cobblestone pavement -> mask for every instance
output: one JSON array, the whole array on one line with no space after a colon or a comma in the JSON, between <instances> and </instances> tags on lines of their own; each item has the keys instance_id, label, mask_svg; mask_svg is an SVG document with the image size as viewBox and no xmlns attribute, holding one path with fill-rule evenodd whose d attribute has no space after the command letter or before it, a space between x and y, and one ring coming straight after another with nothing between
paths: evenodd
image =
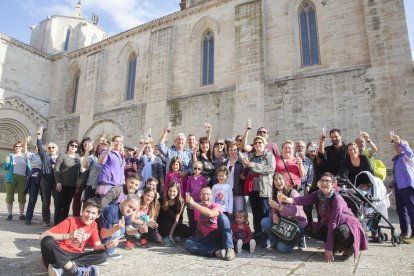
<instances>
[{"instance_id":1,"label":"cobblestone pavement","mask_svg":"<svg viewBox=\"0 0 414 276\"><path fill-rule=\"evenodd\" d=\"M131 251L124 250L121 243L119 252L123 254L123 258L118 260L111 260L109 265L99 267L101 275L335 275L414 275L414 244L410 245L403 244L394 247L389 241L381 244L370 243L368 251L364 251L358 258L341 261L338 255L334 263L325 263L323 259L323 244L307 238L307 247L302 253L297 250L290 254L284 255L259 248L255 254L244 252L236 257L235 261L229 262L212 258L206 258L190 255L183 247L181 241L175 248L166 248L152 244L149 249L138 248ZM0 275L47 275L46 270L40 264L40 252L38 234L46 230L41 226L40 197L37 205L33 224L29 226L18 220L17 204L15 202L14 216L11 222L6 221L6 214L5 193L0 193ZM396 214L390 210L391 220L396 223Z\"/></svg>"}]
</instances>

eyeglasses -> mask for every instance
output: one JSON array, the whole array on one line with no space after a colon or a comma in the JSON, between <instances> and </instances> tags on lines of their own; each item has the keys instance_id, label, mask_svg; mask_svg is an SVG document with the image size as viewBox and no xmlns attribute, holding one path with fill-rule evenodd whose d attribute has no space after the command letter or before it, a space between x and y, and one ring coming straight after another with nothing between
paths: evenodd
<instances>
[{"instance_id":1,"label":"eyeglasses","mask_svg":"<svg viewBox=\"0 0 414 276\"><path fill-rule=\"evenodd\" d=\"M200 170L201 172L202 168L196 167L197 168L193 168L193 170Z\"/></svg>"},{"instance_id":2,"label":"eyeglasses","mask_svg":"<svg viewBox=\"0 0 414 276\"><path fill-rule=\"evenodd\" d=\"M331 183L334 182L330 179L320 179L321 182L326 183Z\"/></svg>"},{"instance_id":3,"label":"eyeglasses","mask_svg":"<svg viewBox=\"0 0 414 276\"><path fill-rule=\"evenodd\" d=\"M224 143L216 143L216 145L222 145L223 147Z\"/></svg>"},{"instance_id":4,"label":"eyeglasses","mask_svg":"<svg viewBox=\"0 0 414 276\"><path fill-rule=\"evenodd\" d=\"M50 147L47 148L49 149L54 149L56 147L52 146Z\"/></svg>"},{"instance_id":5,"label":"eyeglasses","mask_svg":"<svg viewBox=\"0 0 414 276\"><path fill-rule=\"evenodd\" d=\"M76 148L80 147L79 146L75 144L71 144L70 146Z\"/></svg>"},{"instance_id":6,"label":"eyeglasses","mask_svg":"<svg viewBox=\"0 0 414 276\"><path fill-rule=\"evenodd\" d=\"M241 139L236 139L236 142L241 142L243 140Z\"/></svg>"},{"instance_id":7,"label":"eyeglasses","mask_svg":"<svg viewBox=\"0 0 414 276\"><path fill-rule=\"evenodd\" d=\"M265 134L269 133L265 130L261 130L257 131L257 134L262 133L260 134Z\"/></svg>"},{"instance_id":8,"label":"eyeglasses","mask_svg":"<svg viewBox=\"0 0 414 276\"><path fill-rule=\"evenodd\" d=\"M23 147L21 145L17 145L13 147L16 147L14 148Z\"/></svg>"}]
</instances>

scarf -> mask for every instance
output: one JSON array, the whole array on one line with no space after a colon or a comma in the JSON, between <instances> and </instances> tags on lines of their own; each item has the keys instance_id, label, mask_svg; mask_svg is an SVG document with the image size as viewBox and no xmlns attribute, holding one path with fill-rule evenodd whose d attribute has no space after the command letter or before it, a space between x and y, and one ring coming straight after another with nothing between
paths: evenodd
<instances>
[{"instance_id":1,"label":"scarf","mask_svg":"<svg viewBox=\"0 0 414 276\"><path fill-rule=\"evenodd\" d=\"M325 196L322 192L323 191L318 190L317 192L317 196L318 200L322 202L322 206L321 204L322 210L326 210L326 205L329 200L334 194L334 189L332 189L329 193L329 194Z\"/></svg>"}]
</instances>

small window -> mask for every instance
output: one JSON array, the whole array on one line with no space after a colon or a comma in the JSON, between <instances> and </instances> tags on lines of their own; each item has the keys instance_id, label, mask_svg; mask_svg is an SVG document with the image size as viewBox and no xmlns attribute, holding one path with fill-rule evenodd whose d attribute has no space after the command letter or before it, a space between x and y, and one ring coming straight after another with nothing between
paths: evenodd
<instances>
[{"instance_id":1,"label":"small window","mask_svg":"<svg viewBox=\"0 0 414 276\"><path fill-rule=\"evenodd\" d=\"M208 30L204 33L203 37L202 46L202 85L206 85L213 84L214 82L214 35L212 31Z\"/></svg>"},{"instance_id":2,"label":"small window","mask_svg":"<svg viewBox=\"0 0 414 276\"><path fill-rule=\"evenodd\" d=\"M300 30L301 42L301 46L302 66L306 66L315 65L320 63L319 55L318 36L317 28L316 13L314 5L309 1L304 1L300 7L299 14Z\"/></svg>"},{"instance_id":3,"label":"small window","mask_svg":"<svg viewBox=\"0 0 414 276\"><path fill-rule=\"evenodd\" d=\"M67 51L69 46L69 41L71 32L69 28L66 33L66 37L64 45L64 51Z\"/></svg>"},{"instance_id":4,"label":"small window","mask_svg":"<svg viewBox=\"0 0 414 276\"><path fill-rule=\"evenodd\" d=\"M135 82L136 74L136 66L137 58L136 54L132 54L128 60L128 68L127 81L127 85L126 100L130 100L134 99Z\"/></svg>"}]
</instances>

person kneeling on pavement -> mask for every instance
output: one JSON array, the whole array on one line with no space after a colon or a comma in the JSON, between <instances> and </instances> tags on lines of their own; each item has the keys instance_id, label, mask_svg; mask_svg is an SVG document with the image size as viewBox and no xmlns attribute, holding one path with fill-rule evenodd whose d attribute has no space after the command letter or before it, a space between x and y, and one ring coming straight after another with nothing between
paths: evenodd
<instances>
[{"instance_id":1,"label":"person kneeling on pavement","mask_svg":"<svg viewBox=\"0 0 414 276\"><path fill-rule=\"evenodd\" d=\"M192 238L187 240L184 245L187 250L197 255L209 257L215 256L218 258L230 261L235 259L235 255L230 222L227 216L223 214L221 205L217 203L211 203L212 191L210 187L203 187L200 191L200 197L201 203L199 204L195 202L191 196L186 196L186 203L194 208L194 219L197 224L197 228L201 233L202 237L198 238Z\"/></svg>"},{"instance_id":2,"label":"person kneeling on pavement","mask_svg":"<svg viewBox=\"0 0 414 276\"><path fill-rule=\"evenodd\" d=\"M140 233L146 233L149 229L145 226L138 229L133 227L131 219L133 215L139 207L140 201L138 195L134 194L129 194L124 201L118 204L111 204L104 208L101 215L99 219L100 232L100 236L103 242L115 241L115 247L107 248L106 251L107 255L112 259L118 259L122 257L122 254L116 252L116 247L118 244L119 239L123 237L126 232L129 235L136 235Z\"/></svg>"},{"instance_id":3,"label":"person kneeling on pavement","mask_svg":"<svg viewBox=\"0 0 414 276\"><path fill-rule=\"evenodd\" d=\"M313 204L317 204L317 208L318 212L321 217L321 222L312 222L312 231L306 231L307 234L313 238L327 242L325 243L325 259L328 263L334 261L334 251L343 252L342 258L347 259L353 255L358 256L360 251L368 248L367 238L363 228L357 217L354 215L341 195L337 194L334 189L335 185L335 177L330 173L324 173L318 183L318 191L306 196L291 198L279 193L277 197L279 202L305 206Z\"/></svg>"},{"instance_id":4,"label":"person kneeling on pavement","mask_svg":"<svg viewBox=\"0 0 414 276\"><path fill-rule=\"evenodd\" d=\"M101 243L98 233L98 226L95 220L98 216L100 212L100 203L95 199L89 199L84 203L81 217L70 217L40 235L42 259L44 264L48 270L49 275L62 275L65 271L73 275L99 275L99 269L94 265L106 262L107 256L104 250L112 248L116 246L115 241L109 241L105 244ZM83 252L87 243L93 245L94 251Z\"/></svg>"}]
</instances>

